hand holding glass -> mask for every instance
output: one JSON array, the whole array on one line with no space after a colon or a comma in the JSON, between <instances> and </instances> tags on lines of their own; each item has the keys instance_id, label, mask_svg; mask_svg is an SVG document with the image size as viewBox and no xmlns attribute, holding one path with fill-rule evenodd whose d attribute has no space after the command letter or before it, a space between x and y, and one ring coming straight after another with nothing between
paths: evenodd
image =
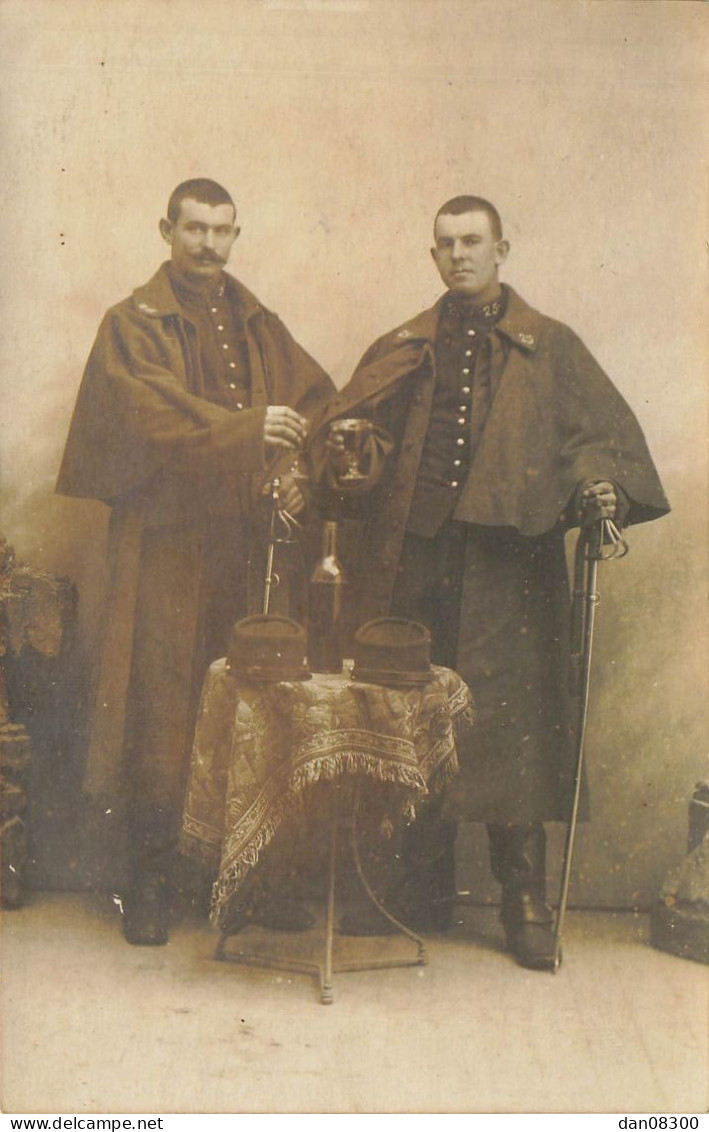
<instances>
[{"instance_id":1,"label":"hand holding glass","mask_svg":"<svg viewBox=\"0 0 709 1132\"><path fill-rule=\"evenodd\" d=\"M347 418L331 422L328 442L333 458L342 454L343 462L332 460L334 472L338 481L344 485L361 482L367 478L367 473L362 470L362 462L365 455L368 440L374 430L371 420L356 418Z\"/></svg>"}]
</instances>

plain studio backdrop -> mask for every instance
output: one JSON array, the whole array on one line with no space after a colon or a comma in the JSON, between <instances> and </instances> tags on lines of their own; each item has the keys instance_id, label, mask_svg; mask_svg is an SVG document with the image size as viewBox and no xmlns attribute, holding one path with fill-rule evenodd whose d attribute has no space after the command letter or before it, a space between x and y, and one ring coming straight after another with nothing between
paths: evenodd
<instances>
[{"instance_id":1,"label":"plain studio backdrop","mask_svg":"<svg viewBox=\"0 0 709 1132\"><path fill-rule=\"evenodd\" d=\"M695 781L704 773L705 377L706 53L707 8L703 4L488 0L5 0L1 8L4 183L1 225L3 530L24 562L72 578L79 586L83 642L93 649L104 576L105 508L53 497L53 485L81 373L102 313L150 276L167 253L156 228L174 184L189 177L211 176L233 191L242 230L229 265L342 385L370 341L435 301L442 289L429 255L433 215L443 201L460 193L477 193L497 202L512 247L503 275L532 305L574 326L639 416L674 509L669 518L630 531L631 555L621 564L603 567L588 744L594 820L581 833L572 899L595 906L650 907L667 871L685 850L687 805ZM460 866L470 886L479 845L471 834Z\"/></svg>"}]
</instances>

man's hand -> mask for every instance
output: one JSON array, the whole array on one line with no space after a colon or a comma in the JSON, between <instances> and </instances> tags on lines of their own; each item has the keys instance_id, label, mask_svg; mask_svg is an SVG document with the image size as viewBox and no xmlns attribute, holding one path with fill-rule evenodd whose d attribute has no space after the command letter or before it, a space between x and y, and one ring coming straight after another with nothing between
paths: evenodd
<instances>
[{"instance_id":1,"label":"man's hand","mask_svg":"<svg viewBox=\"0 0 709 1132\"><path fill-rule=\"evenodd\" d=\"M292 475L287 474L281 477L280 492L280 502L282 509L286 511L291 515L296 517L304 511L306 506L306 502L302 491L296 480Z\"/></svg>"},{"instance_id":2,"label":"man's hand","mask_svg":"<svg viewBox=\"0 0 709 1132\"><path fill-rule=\"evenodd\" d=\"M325 448L330 469L336 480L347 472L349 465L348 459L345 450L345 444L344 435L331 431L325 443Z\"/></svg>"},{"instance_id":3,"label":"man's hand","mask_svg":"<svg viewBox=\"0 0 709 1132\"><path fill-rule=\"evenodd\" d=\"M289 451L298 451L302 449L307 433L307 420L293 409L287 406L267 406L264 424L264 441L267 446L271 446Z\"/></svg>"},{"instance_id":4,"label":"man's hand","mask_svg":"<svg viewBox=\"0 0 709 1132\"><path fill-rule=\"evenodd\" d=\"M584 484L578 496L578 505L579 519L581 523L593 522L602 518L615 519L618 505L618 498L615 485L609 481L597 481Z\"/></svg>"}]
</instances>

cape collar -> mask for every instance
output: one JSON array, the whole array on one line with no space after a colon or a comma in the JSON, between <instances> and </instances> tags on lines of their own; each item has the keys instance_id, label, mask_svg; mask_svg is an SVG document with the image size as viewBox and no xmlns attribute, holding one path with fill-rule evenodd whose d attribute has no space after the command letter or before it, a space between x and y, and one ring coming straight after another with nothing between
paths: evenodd
<instances>
[{"instance_id":1,"label":"cape collar","mask_svg":"<svg viewBox=\"0 0 709 1132\"><path fill-rule=\"evenodd\" d=\"M495 330L503 335L513 344L528 352L534 352L538 346L541 317L540 313L530 306L509 285L503 284L507 299L506 312L495 325ZM418 315L393 332L394 339L403 342L422 339L430 343L435 342L439 321L446 297L444 294L434 306Z\"/></svg>"},{"instance_id":2,"label":"cape collar","mask_svg":"<svg viewBox=\"0 0 709 1132\"><path fill-rule=\"evenodd\" d=\"M183 313L172 286L167 261L158 270L146 284L140 286L133 291L133 301L136 307L143 315L159 319ZM224 277L227 294L237 299L245 321L265 309L253 294L234 277L225 272Z\"/></svg>"}]
</instances>

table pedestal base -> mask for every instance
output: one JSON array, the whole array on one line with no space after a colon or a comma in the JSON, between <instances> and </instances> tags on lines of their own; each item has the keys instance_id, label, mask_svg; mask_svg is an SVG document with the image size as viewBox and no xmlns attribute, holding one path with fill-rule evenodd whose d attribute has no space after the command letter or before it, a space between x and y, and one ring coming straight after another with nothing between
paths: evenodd
<instances>
[{"instance_id":1,"label":"table pedestal base","mask_svg":"<svg viewBox=\"0 0 709 1132\"><path fill-rule=\"evenodd\" d=\"M259 967L315 976L319 982L321 1003L329 1004L333 1003L333 975L348 972L427 965L427 958L424 942L420 937L395 918L380 902L372 890L363 871L359 849L356 816L359 799L359 786L356 787L351 813L343 817L338 811L337 796L333 801L329 863L327 911L322 962L308 961L285 955L271 955L241 950L234 952L227 951L227 941L242 929L223 931L216 948L215 959ZM341 825L348 829L353 860L357 876L369 900L396 931L416 945L416 955L411 957L371 959L359 961L337 961L333 959L336 903L336 871L338 835Z\"/></svg>"}]
</instances>

